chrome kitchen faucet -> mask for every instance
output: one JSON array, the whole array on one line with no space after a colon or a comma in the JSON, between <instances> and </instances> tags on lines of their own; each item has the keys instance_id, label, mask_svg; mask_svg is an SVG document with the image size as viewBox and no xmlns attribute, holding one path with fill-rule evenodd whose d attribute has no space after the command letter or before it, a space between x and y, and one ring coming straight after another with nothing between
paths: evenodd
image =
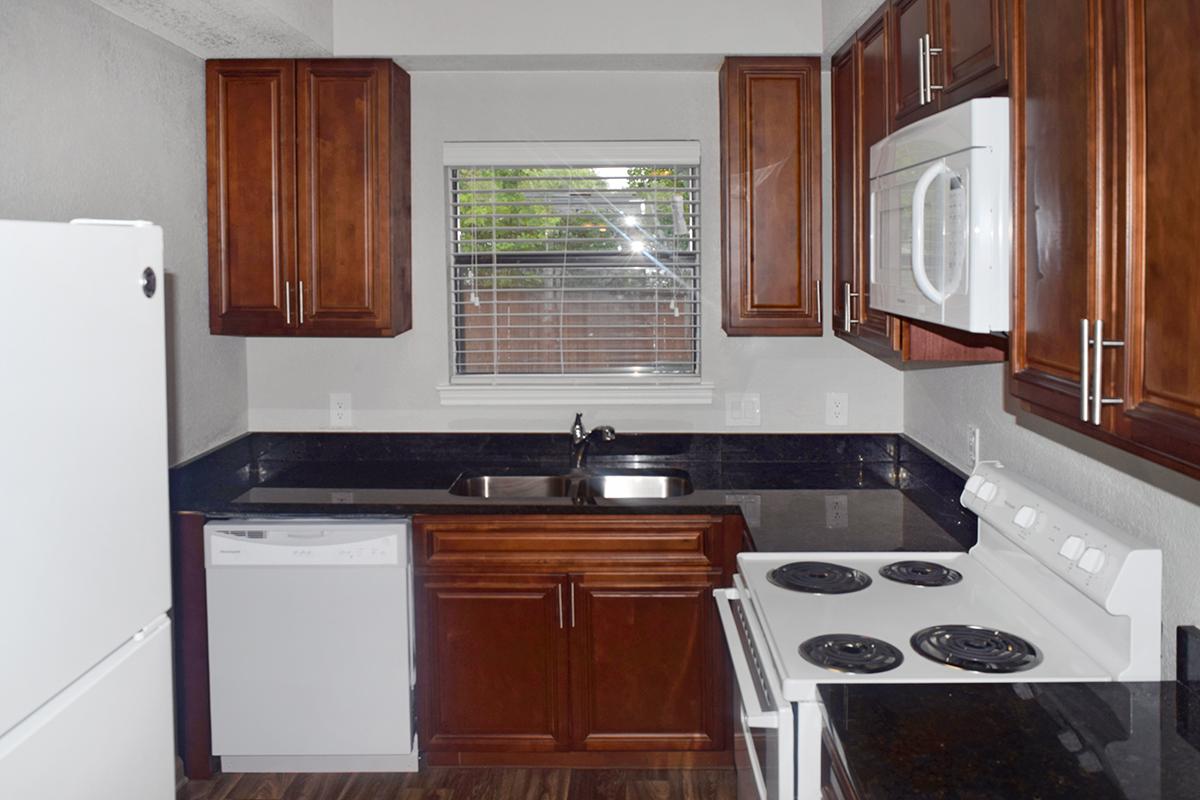
<instances>
[{"instance_id":1,"label":"chrome kitchen faucet","mask_svg":"<svg viewBox=\"0 0 1200 800\"><path fill-rule=\"evenodd\" d=\"M577 412L571 429L572 437L571 462L573 470L581 472L584 468L584 464L589 446L594 440L613 441L616 437L616 432L612 426L599 426L590 431L585 429L582 419L582 412Z\"/></svg>"}]
</instances>

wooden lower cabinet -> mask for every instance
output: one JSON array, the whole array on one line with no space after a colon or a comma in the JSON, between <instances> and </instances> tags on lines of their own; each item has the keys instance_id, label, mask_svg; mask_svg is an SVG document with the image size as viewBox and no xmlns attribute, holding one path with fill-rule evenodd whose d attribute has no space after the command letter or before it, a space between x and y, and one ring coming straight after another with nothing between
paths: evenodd
<instances>
[{"instance_id":1,"label":"wooden lower cabinet","mask_svg":"<svg viewBox=\"0 0 1200 800\"><path fill-rule=\"evenodd\" d=\"M664 516L619 518L487 516L417 518L414 528L419 742L430 764L498 764L654 767L729 765L730 696L725 650L712 596L713 589L728 583L743 526L719 517Z\"/></svg>"},{"instance_id":2,"label":"wooden lower cabinet","mask_svg":"<svg viewBox=\"0 0 1200 800\"><path fill-rule=\"evenodd\" d=\"M695 571L682 573L645 576L637 574L588 572L571 576L570 634L572 699L572 737L575 747L585 750L719 750L723 742L723 716L711 698L721 696L721 642L718 637L712 591L719 586L720 571Z\"/></svg>"},{"instance_id":3,"label":"wooden lower cabinet","mask_svg":"<svg viewBox=\"0 0 1200 800\"><path fill-rule=\"evenodd\" d=\"M432 749L487 750L562 750L568 748L568 644L562 619L564 575L548 574L481 576L468 574L430 577L421 583L422 627L418 650L426 669L418 671L425 747Z\"/></svg>"}]
</instances>

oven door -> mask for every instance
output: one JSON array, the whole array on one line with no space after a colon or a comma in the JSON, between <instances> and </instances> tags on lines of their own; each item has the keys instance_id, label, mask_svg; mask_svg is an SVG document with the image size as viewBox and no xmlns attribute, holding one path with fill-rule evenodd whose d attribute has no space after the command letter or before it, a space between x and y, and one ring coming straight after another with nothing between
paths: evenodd
<instances>
[{"instance_id":1,"label":"oven door","mask_svg":"<svg viewBox=\"0 0 1200 800\"><path fill-rule=\"evenodd\" d=\"M738 800L793 800L795 767L794 726L792 705L783 700L779 678L768 656L763 637L751 610L745 606L740 590L736 589L716 589L715 597L736 680L735 743L735 761L737 768Z\"/></svg>"}]
</instances>

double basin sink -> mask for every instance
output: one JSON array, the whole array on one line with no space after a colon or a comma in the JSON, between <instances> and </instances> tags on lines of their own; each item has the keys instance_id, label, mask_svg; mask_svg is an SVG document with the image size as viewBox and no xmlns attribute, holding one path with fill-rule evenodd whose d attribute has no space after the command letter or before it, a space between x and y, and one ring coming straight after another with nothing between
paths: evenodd
<instances>
[{"instance_id":1,"label":"double basin sink","mask_svg":"<svg viewBox=\"0 0 1200 800\"><path fill-rule=\"evenodd\" d=\"M681 470L632 469L574 473L562 475L538 475L507 473L491 475L461 475L448 490L453 495L498 499L543 498L570 498L582 501L597 499L662 499L692 494L693 488L688 473Z\"/></svg>"}]
</instances>

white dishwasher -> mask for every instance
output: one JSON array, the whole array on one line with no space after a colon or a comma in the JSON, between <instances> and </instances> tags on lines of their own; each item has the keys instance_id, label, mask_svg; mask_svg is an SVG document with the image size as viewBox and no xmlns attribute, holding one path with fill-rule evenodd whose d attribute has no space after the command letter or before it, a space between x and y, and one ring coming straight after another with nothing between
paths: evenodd
<instances>
[{"instance_id":1,"label":"white dishwasher","mask_svg":"<svg viewBox=\"0 0 1200 800\"><path fill-rule=\"evenodd\" d=\"M414 677L411 564L408 520L361 521L309 520L215 521L204 526L213 750L227 772L277 772L416 771L418 763L412 704Z\"/></svg>"}]
</instances>

